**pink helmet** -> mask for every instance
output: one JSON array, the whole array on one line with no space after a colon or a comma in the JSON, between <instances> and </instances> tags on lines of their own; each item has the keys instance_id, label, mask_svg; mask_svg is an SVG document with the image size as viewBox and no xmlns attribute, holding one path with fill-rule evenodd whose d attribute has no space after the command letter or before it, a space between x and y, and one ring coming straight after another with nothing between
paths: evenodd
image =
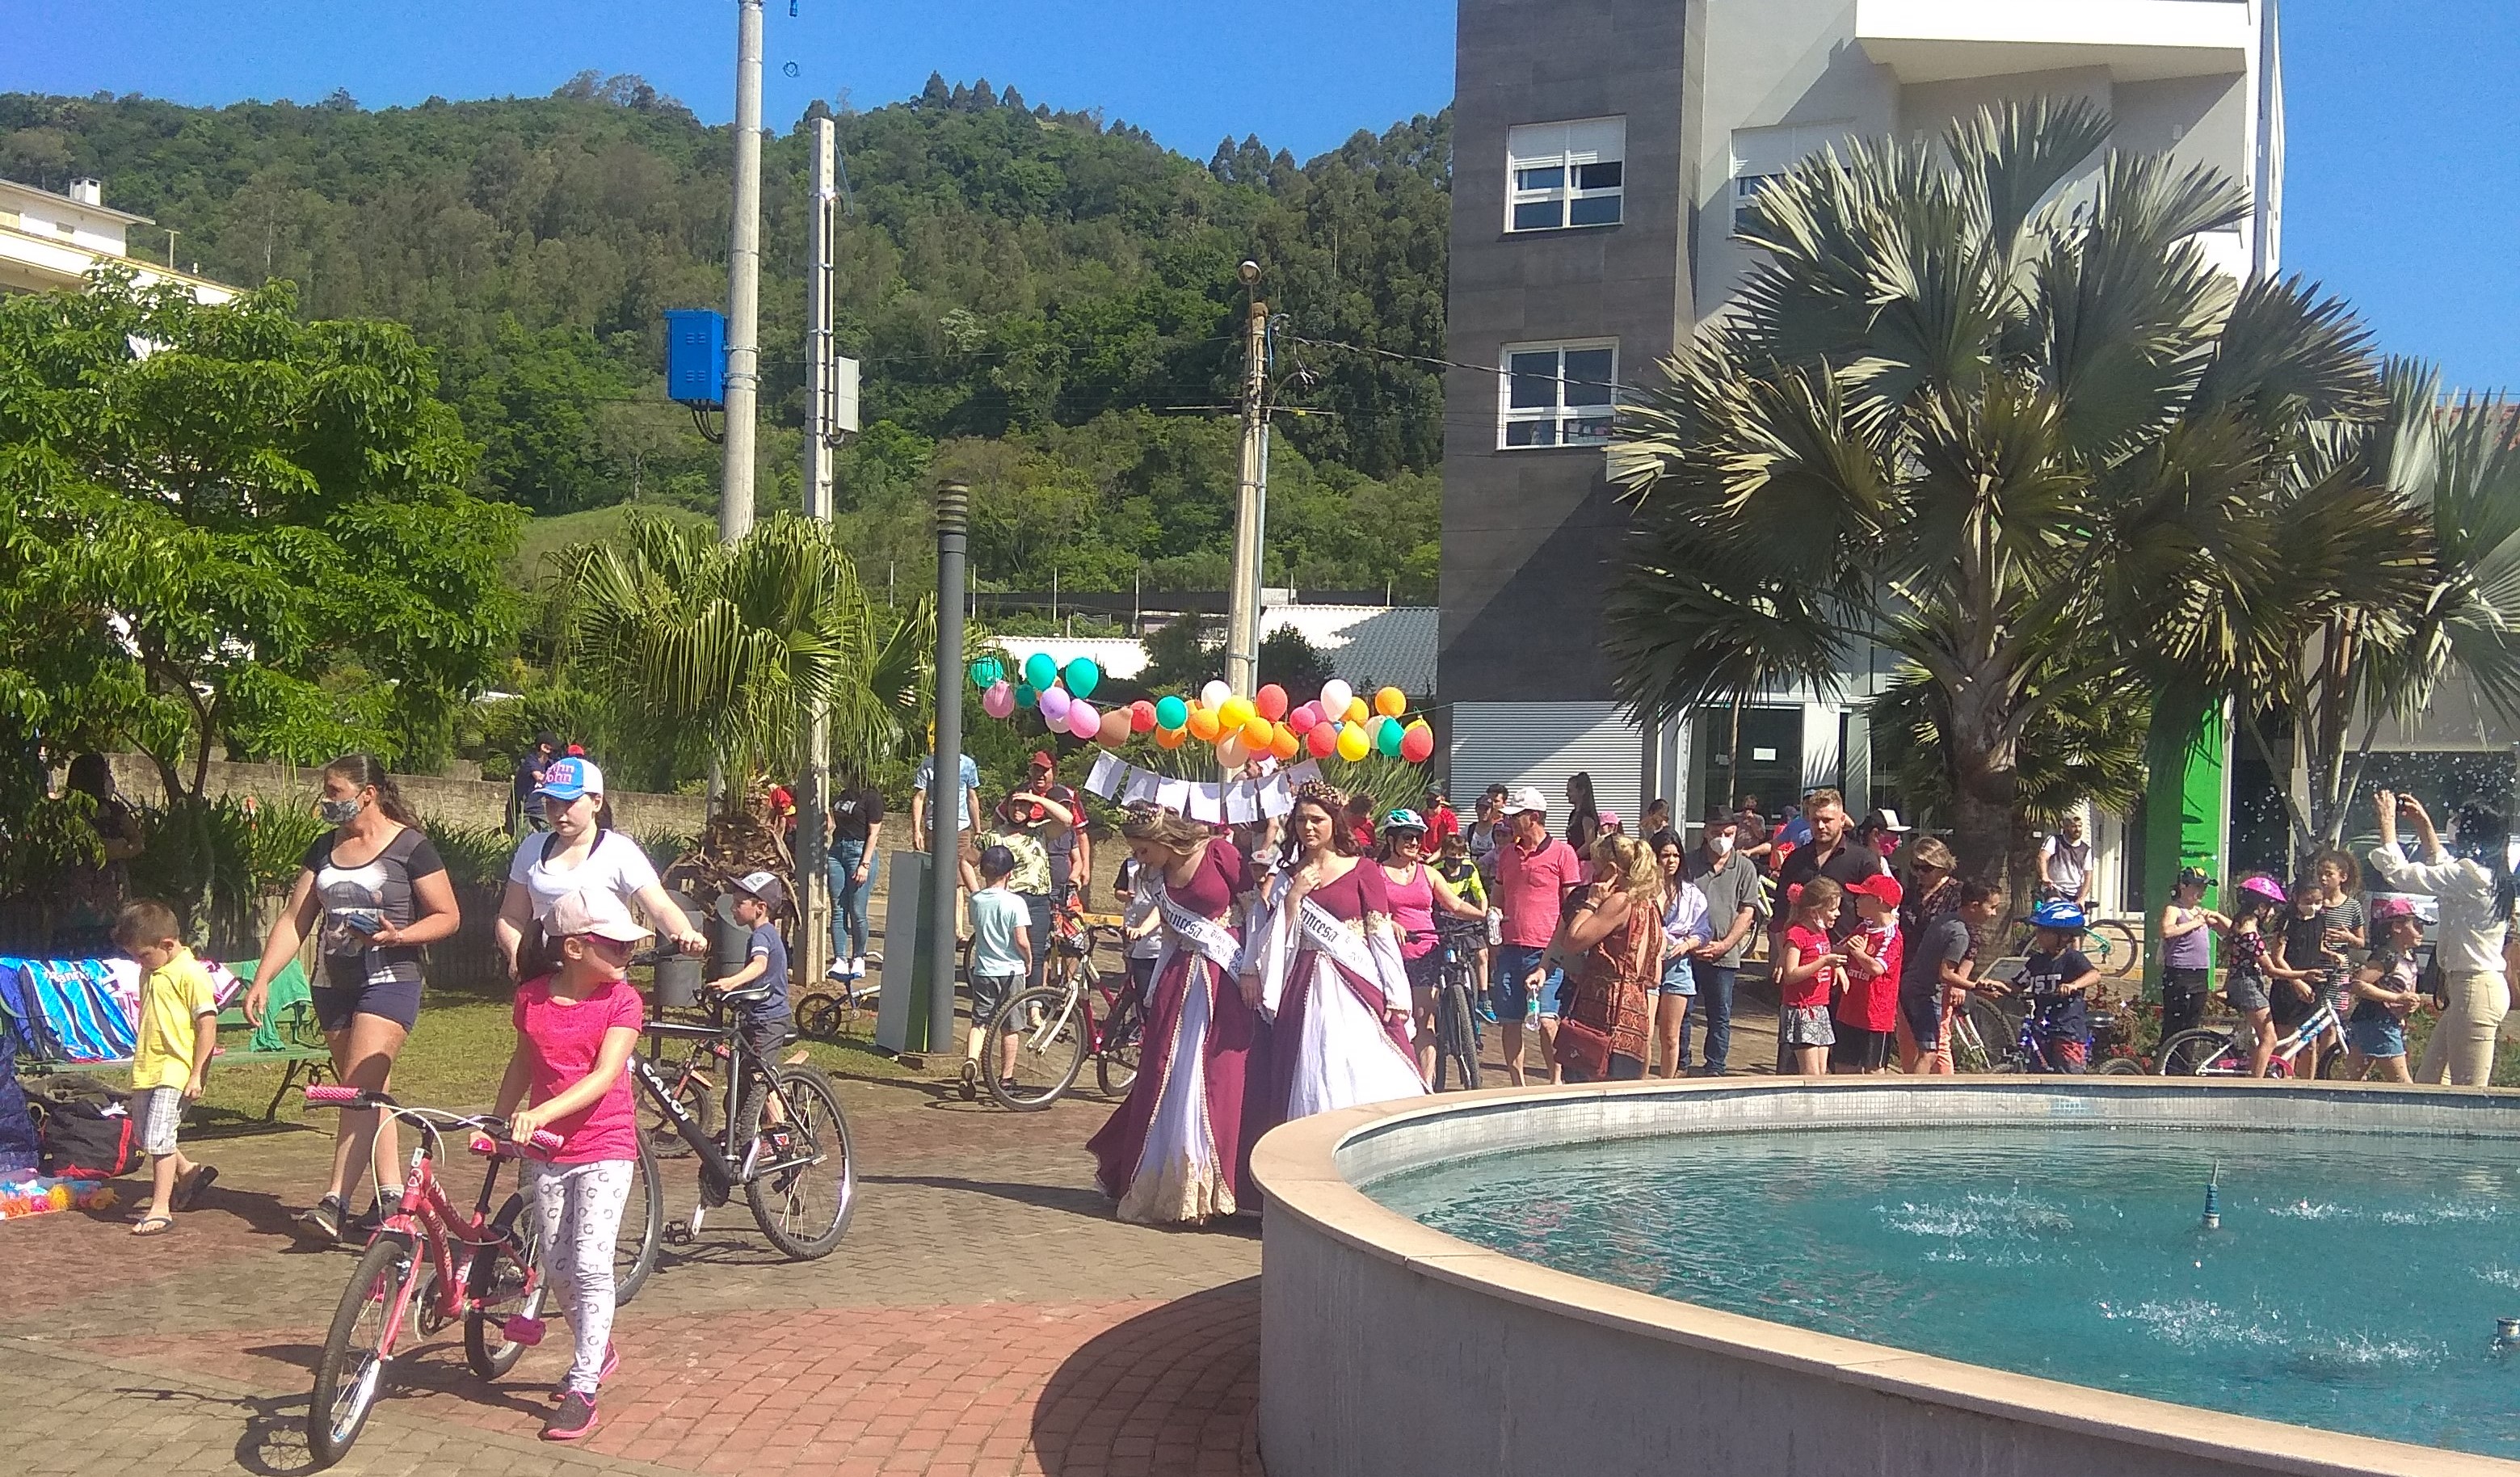
<instances>
[{"instance_id":1,"label":"pink helmet","mask_svg":"<svg viewBox=\"0 0 2520 1477\"><path fill-rule=\"evenodd\" d=\"M2254 875L2244 879L2239 885L2241 890L2258 896L2277 904L2286 902L2286 894L2280 885L2270 876Z\"/></svg>"}]
</instances>

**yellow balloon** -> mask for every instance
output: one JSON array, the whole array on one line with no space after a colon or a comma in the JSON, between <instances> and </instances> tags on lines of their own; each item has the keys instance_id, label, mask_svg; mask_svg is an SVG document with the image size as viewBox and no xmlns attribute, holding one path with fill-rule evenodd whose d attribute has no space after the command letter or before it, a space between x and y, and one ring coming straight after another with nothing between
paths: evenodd
<instances>
[{"instance_id":1,"label":"yellow balloon","mask_svg":"<svg viewBox=\"0 0 2520 1477\"><path fill-rule=\"evenodd\" d=\"M1342 728L1337 740L1337 752L1340 758L1350 763L1361 762L1371 749L1371 743L1362 727L1351 724Z\"/></svg>"},{"instance_id":2,"label":"yellow balloon","mask_svg":"<svg viewBox=\"0 0 2520 1477\"><path fill-rule=\"evenodd\" d=\"M1366 701L1360 697L1352 697L1347 709L1343 716L1347 724L1361 728L1371 715Z\"/></svg>"},{"instance_id":3,"label":"yellow balloon","mask_svg":"<svg viewBox=\"0 0 2520 1477\"><path fill-rule=\"evenodd\" d=\"M1270 747L1274 739L1276 726L1266 719L1259 717L1255 712L1240 726L1240 732L1247 747L1255 753L1265 751Z\"/></svg>"},{"instance_id":4,"label":"yellow balloon","mask_svg":"<svg viewBox=\"0 0 2520 1477\"><path fill-rule=\"evenodd\" d=\"M1271 751L1277 759L1283 761L1293 759L1303 746L1302 741L1282 722L1273 725Z\"/></svg>"},{"instance_id":5,"label":"yellow balloon","mask_svg":"<svg viewBox=\"0 0 2520 1477\"><path fill-rule=\"evenodd\" d=\"M1238 695L1228 697L1216 710L1221 725L1227 730L1240 730L1254 715L1254 708L1249 699Z\"/></svg>"},{"instance_id":6,"label":"yellow balloon","mask_svg":"<svg viewBox=\"0 0 2520 1477\"><path fill-rule=\"evenodd\" d=\"M1217 712L1203 707L1193 709L1189 715L1187 728L1192 738L1204 742L1214 742L1222 729Z\"/></svg>"},{"instance_id":7,"label":"yellow balloon","mask_svg":"<svg viewBox=\"0 0 2520 1477\"><path fill-rule=\"evenodd\" d=\"M1384 687L1375 694L1373 703L1375 711L1384 717L1399 718L1406 710L1406 696L1397 687Z\"/></svg>"}]
</instances>

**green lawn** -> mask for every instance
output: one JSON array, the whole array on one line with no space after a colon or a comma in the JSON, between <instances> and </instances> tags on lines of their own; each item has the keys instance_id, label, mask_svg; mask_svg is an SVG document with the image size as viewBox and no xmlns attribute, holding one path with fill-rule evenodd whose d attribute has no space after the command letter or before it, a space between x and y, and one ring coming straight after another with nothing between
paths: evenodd
<instances>
[{"instance_id":1,"label":"green lawn","mask_svg":"<svg viewBox=\"0 0 2520 1477\"><path fill-rule=\"evenodd\" d=\"M623 504L559 515L529 518L523 530L513 569L518 581L529 587L537 584L548 574L544 558L570 544L589 541L604 542L618 538L633 511L680 522L707 523L707 519L684 510L653 504L631 505Z\"/></svg>"}]
</instances>

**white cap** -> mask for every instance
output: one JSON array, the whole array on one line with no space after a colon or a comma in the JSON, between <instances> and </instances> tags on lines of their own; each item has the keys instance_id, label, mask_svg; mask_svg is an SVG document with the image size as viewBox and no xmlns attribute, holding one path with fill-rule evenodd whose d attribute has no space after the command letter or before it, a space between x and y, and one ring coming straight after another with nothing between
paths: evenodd
<instances>
[{"instance_id":1,"label":"white cap","mask_svg":"<svg viewBox=\"0 0 2520 1477\"><path fill-rule=\"evenodd\" d=\"M787 890L781 878L769 871L754 871L736 880L734 886L736 890L773 906L784 904L787 898Z\"/></svg>"},{"instance_id":2,"label":"white cap","mask_svg":"<svg viewBox=\"0 0 2520 1477\"><path fill-rule=\"evenodd\" d=\"M1536 786L1524 786L1509 790L1500 808L1500 814L1512 815L1524 812L1548 813L1549 808L1547 798L1544 792Z\"/></svg>"},{"instance_id":3,"label":"white cap","mask_svg":"<svg viewBox=\"0 0 2520 1477\"><path fill-rule=\"evenodd\" d=\"M562 895L554 904L544 922L545 933L554 938L593 935L620 942L635 943L649 936L649 930L634 919L618 897L608 889L586 889Z\"/></svg>"}]
</instances>

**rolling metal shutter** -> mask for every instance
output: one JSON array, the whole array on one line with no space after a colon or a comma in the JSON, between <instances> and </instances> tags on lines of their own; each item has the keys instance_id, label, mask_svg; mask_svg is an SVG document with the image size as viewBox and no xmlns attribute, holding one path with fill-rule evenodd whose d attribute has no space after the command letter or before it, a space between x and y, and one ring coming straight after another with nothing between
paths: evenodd
<instances>
[{"instance_id":1,"label":"rolling metal shutter","mask_svg":"<svg viewBox=\"0 0 2520 1477\"><path fill-rule=\"evenodd\" d=\"M1537 785L1549 798L1553 829L1562 829L1567 777L1581 770L1592 775L1598 804L1625 819L1632 834L1642 816L1642 738L1640 728L1619 713L1616 704L1604 701L1455 703L1450 706L1449 780L1451 799L1466 818L1478 794L1491 784Z\"/></svg>"}]
</instances>

